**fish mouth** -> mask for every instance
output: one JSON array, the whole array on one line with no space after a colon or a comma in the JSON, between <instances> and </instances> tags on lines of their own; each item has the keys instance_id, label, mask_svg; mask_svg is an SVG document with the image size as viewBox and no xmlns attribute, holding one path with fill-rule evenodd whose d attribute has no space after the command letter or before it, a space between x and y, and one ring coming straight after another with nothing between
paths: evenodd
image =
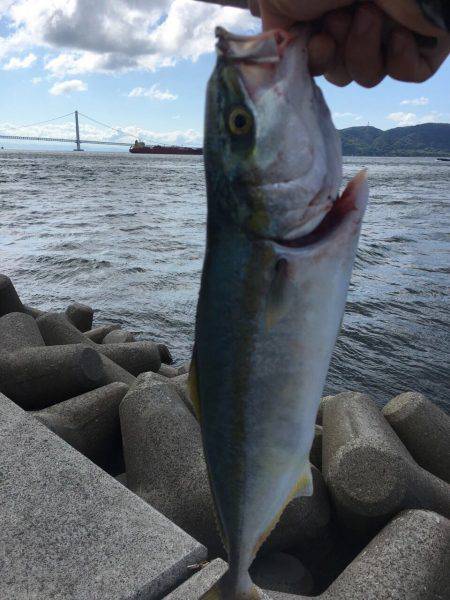
<instances>
[{"instance_id":1,"label":"fish mouth","mask_svg":"<svg viewBox=\"0 0 450 600\"><path fill-rule=\"evenodd\" d=\"M332 207L317 226L312 231L305 235L292 239L288 239L270 238L270 240L280 246L287 248L303 248L315 245L324 241L329 238L340 229L341 225L353 219L358 226L361 221L368 197L367 188L367 171L363 170L353 179L349 183L340 197L337 198Z\"/></svg>"},{"instance_id":2,"label":"fish mouth","mask_svg":"<svg viewBox=\"0 0 450 600\"><path fill-rule=\"evenodd\" d=\"M270 64L277 63L281 60L288 45L295 39L294 35L282 29L274 29L257 35L249 36L237 35L232 33L221 27L216 27L215 34L217 38L217 42L216 46L218 55L231 62L241 63L266 64Z\"/></svg>"}]
</instances>

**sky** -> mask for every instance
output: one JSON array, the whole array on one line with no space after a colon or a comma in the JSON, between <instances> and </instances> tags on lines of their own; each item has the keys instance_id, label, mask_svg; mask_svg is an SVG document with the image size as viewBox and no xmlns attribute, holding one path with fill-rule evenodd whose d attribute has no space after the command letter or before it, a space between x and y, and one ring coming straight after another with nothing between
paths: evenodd
<instances>
[{"instance_id":1,"label":"sky","mask_svg":"<svg viewBox=\"0 0 450 600\"><path fill-rule=\"evenodd\" d=\"M25 128L21 126L47 120L78 110L98 121L111 125L119 131L109 129L80 116L81 136L92 139L129 142L138 137L149 143L179 144L196 146L202 143L204 98L206 82L214 66L214 27L219 24L235 32L256 32L260 27L259 21L243 10L222 7L193 0L0 0L0 133L21 134L50 137L74 137L73 116ZM450 60L432 79L422 84L408 84L387 79L374 89L367 90L353 84L345 88L334 87L321 78L317 80L324 92L338 128L369 124L382 129L428 122L450 122ZM0 140L0 145L7 146L7 141Z\"/></svg>"}]
</instances>

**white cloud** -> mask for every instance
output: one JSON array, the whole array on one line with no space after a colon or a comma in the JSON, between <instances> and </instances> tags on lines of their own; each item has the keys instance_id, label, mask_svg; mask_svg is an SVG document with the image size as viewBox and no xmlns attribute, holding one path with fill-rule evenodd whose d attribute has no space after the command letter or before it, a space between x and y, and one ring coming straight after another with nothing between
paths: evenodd
<instances>
[{"instance_id":1,"label":"white cloud","mask_svg":"<svg viewBox=\"0 0 450 600\"><path fill-rule=\"evenodd\" d=\"M449 115L435 111L431 112L419 117L416 113L408 112L398 112L390 113L386 118L397 123L397 126L409 126L427 123L436 122L445 122Z\"/></svg>"},{"instance_id":2,"label":"white cloud","mask_svg":"<svg viewBox=\"0 0 450 600\"><path fill-rule=\"evenodd\" d=\"M82 92L87 90L87 84L80 80L75 79L73 80L69 80L54 84L50 89L49 93L55 96L65 94L69 94L73 92Z\"/></svg>"},{"instance_id":3,"label":"white cloud","mask_svg":"<svg viewBox=\"0 0 450 600\"><path fill-rule=\"evenodd\" d=\"M413 125L417 124L417 114L410 112L411 113L401 112L396 112L388 114L387 119L396 122L398 126L404 126Z\"/></svg>"},{"instance_id":4,"label":"white cloud","mask_svg":"<svg viewBox=\"0 0 450 600\"><path fill-rule=\"evenodd\" d=\"M128 97L147 97L153 100L164 101L171 101L175 100L179 97L168 90L160 90L158 84L153 84L150 88L136 87L129 92Z\"/></svg>"},{"instance_id":5,"label":"white cloud","mask_svg":"<svg viewBox=\"0 0 450 600\"><path fill-rule=\"evenodd\" d=\"M200 146L202 142L202 134L194 129L177 129L166 131L155 131L138 127L134 125L123 126L116 123L110 123L118 132L91 124L80 115L80 134L82 139L86 139L102 141L132 143L136 139L142 139L148 144L166 144L194 146ZM14 130L15 134L39 137L47 137L75 139L75 129L73 115L64 121L42 125L37 125L23 129L17 128L17 125L6 122L0 123L0 131L8 132Z\"/></svg>"},{"instance_id":6,"label":"white cloud","mask_svg":"<svg viewBox=\"0 0 450 600\"><path fill-rule=\"evenodd\" d=\"M362 116L351 112L333 112L333 117L337 119L349 119L357 121L361 121L363 118Z\"/></svg>"},{"instance_id":7,"label":"white cloud","mask_svg":"<svg viewBox=\"0 0 450 600\"><path fill-rule=\"evenodd\" d=\"M203 54L212 50L214 46L214 28L218 24L239 32L254 31L260 27L259 22L247 11L190 0L96 0L94 11L92 0L17 0L12 4L6 3L5 15L10 33L6 37L0 38L0 57L25 49L44 48L48 53L46 68L51 74L60 77L91 72L118 72L136 69L152 70L173 65L180 60L196 60Z\"/></svg>"},{"instance_id":8,"label":"white cloud","mask_svg":"<svg viewBox=\"0 0 450 600\"><path fill-rule=\"evenodd\" d=\"M33 53L29 53L28 55L23 58L13 57L3 66L3 70L8 70L24 69L29 67L36 61L37 57Z\"/></svg>"},{"instance_id":9,"label":"white cloud","mask_svg":"<svg viewBox=\"0 0 450 600\"><path fill-rule=\"evenodd\" d=\"M425 97L419 97L421 98L411 99L406 99L400 102L401 105L424 106L429 104L429 98Z\"/></svg>"},{"instance_id":10,"label":"white cloud","mask_svg":"<svg viewBox=\"0 0 450 600\"><path fill-rule=\"evenodd\" d=\"M35 77L31 79L32 84L34 85L38 84L42 82L42 77Z\"/></svg>"}]
</instances>

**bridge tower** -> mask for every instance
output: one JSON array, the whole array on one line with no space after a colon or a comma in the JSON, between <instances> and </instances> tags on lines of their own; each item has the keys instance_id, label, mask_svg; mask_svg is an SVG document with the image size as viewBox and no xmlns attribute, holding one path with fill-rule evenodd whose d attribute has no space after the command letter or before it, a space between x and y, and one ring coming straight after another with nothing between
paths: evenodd
<instances>
[{"instance_id":1,"label":"bridge tower","mask_svg":"<svg viewBox=\"0 0 450 600\"><path fill-rule=\"evenodd\" d=\"M79 122L78 117L78 110L75 110L74 115L75 113L75 119L76 139L76 149L73 150L75 151L83 151L80 144Z\"/></svg>"}]
</instances>

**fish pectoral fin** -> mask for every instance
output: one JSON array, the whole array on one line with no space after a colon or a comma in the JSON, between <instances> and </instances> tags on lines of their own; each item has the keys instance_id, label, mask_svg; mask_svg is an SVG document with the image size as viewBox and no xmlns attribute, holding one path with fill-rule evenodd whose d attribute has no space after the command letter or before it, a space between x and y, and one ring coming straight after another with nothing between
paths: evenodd
<instances>
[{"instance_id":1,"label":"fish pectoral fin","mask_svg":"<svg viewBox=\"0 0 450 600\"><path fill-rule=\"evenodd\" d=\"M200 424L201 418L201 414L200 401L198 391L198 383L196 353L195 344L194 346L192 358L189 372L188 381L188 388L189 394L193 407L195 415Z\"/></svg>"},{"instance_id":2,"label":"fish pectoral fin","mask_svg":"<svg viewBox=\"0 0 450 600\"><path fill-rule=\"evenodd\" d=\"M304 497L313 495L313 481L310 462L307 461L303 470L302 471L294 490L292 498Z\"/></svg>"},{"instance_id":3,"label":"fish pectoral fin","mask_svg":"<svg viewBox=\"0 0 450 600\"><path fill-rule=\"evenodd\" d=\"M274 326L287 314L289 307L289 291L288 262L284 257L278 260L275 266L274 276L268 292L265 316L266 331L268 331Z\"/></svg>"}]
</instances>

